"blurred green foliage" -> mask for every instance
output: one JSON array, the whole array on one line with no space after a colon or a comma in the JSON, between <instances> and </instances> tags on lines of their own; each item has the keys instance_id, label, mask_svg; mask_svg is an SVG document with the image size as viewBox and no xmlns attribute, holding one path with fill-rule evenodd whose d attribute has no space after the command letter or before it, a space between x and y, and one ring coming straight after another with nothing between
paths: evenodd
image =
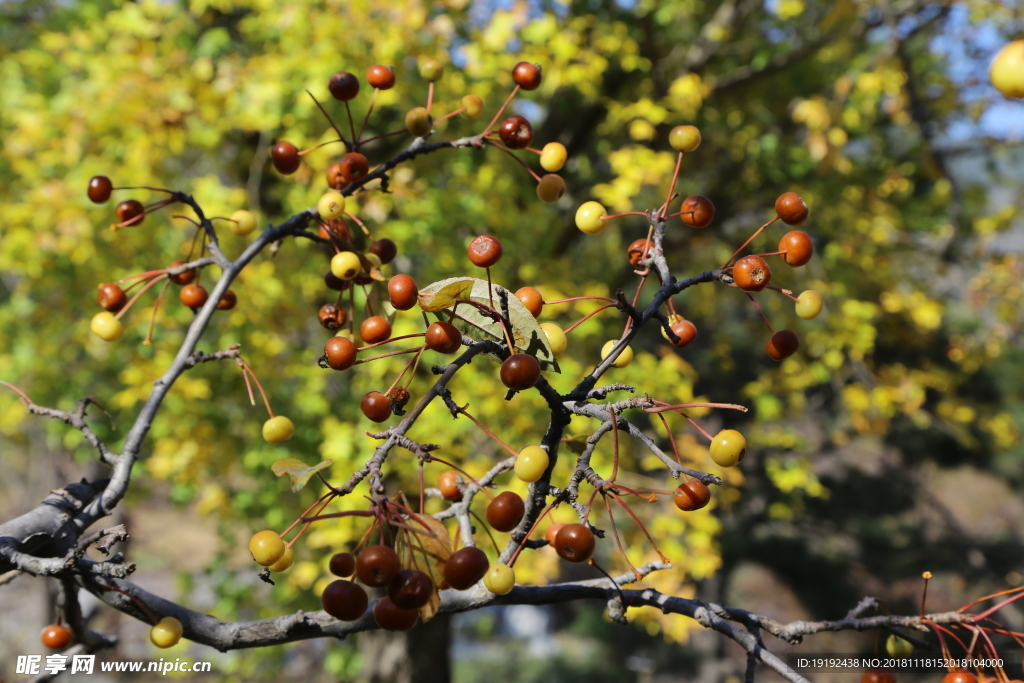
<instances>
[{"instance_id":1,"label":"blurred green foliage","mask_svg":"<svg viewBox=\"0 0 1024 683\"><path fill-rule=\"evenodd\" d=\"M330 74L394 64L399 85L379 95L368 129L373 135L401 128L405 111L427 100L416 63L436 57L448 65L434 97L434 118L455 110L467 92L484 98L488 118L511 89L510 69L520 59L544 65L544 84L512 105L534 122L536 147L555 139L569 147L568 194L555 208L540 204L524 169L498 151L449 150L423 157L392 172L389 193L363 192L348 203L374 235L397 241L401 254L389 272L409 272L421 285L454 275L480 276L462 254L472 235L498 235L506 253L492 275L510 289L532 284L550 299L634 288L625 246L647 232L642 217L616 219L600 237L585 237L571 225L576 205L595 198L616 212L644 210L662 203L676 161L665 136L679 122L699 125L704 144L683 160L678 192L710 196L719 211L711 227L698 232L674 220L667 235L669 263L680 278L719 266L768 217L778 193L797 190L810 206L816 258L803 269L775 266L774 285L823 293L828 312L814 322L800 321L782 296L758 297L773 326L798 331L802 350L779 365L764 356L767 333L756 310L735 290L704 285L677 297L676 305L700 330L696 344L677 352L653 328L639 336L636 362L607 376L670 403L698 400L740 402L752 409L744 416L692 412L710 432L725 424L745 431L751 453L705 511L682 516L664 499L642 513L677 569L650 582L682 596L723 567L771 547L778 526L816 517L847 520L850 532L882 550L933 541L892 533L915 500L892 494L937 467L994 468L1014 486L1021 484L1019 389L1004 376L1020 366L1020 260L988 248L1020 215L1020 202L991 200L992 181L1020 198L1020 178L954 178L933 130L982 117L991 93L970 96L929 41L952 23L948 9L909 4L904 17L882 4L861 1L752 3L687 0L589 3L329 2L281 4L264 0L7 3L0 6L0 204L0 377L16 383L42 405L68 406L87 393L107 407L112 420L93 419L96 431L116 445L180 342L192 315L169 289L152 346L141 346L156 295L129 312L123 340L107 345L88 332L97 286L187 256L194 230L165 209L134 229L111 232L113 204L93 207L83 192L91 175L106 174L118 185L167 187L187 191L214 217L246 207L271 224L315 203L338 146L310 153L295 176L281 177L266 160L269 145L284 138L307 148L335 137L305 90L326 101ZM295 496L269 470L276 458L333 459L331 479L344 482L374 448L356 403L366 391L386 388L405 361L393 358L338 375L315 366L328 333L316 324L316 309L334 298L322 282L329 254L311 243L291 240L245 269L235 286L240 305L215 319L200 347L209 352L238 343L270 393L274 410L295 420L296 438L277 448L259 439L263 408L249 405L239 370L228 364L205 364L178 380L154 426L127 506L143 506L153 490L218 521L228 539L213 573L221 580L218 614L256 617L316 607L329 552L361 537L361 520L314 526L284 581L258 598L232 583L231 572L248 569L238 538L263 527L283 528L313 500L312 487ZM455 398L515 448L538 441L545 429L543 400L527 392L506 405L494 365L479 360L451 383ZM434 405L410 435L444 445L444 455L479 475L502 455L480 430ZM597 361L603 341L619 336L624 321L607 311L573 332L554 387L567 391ZM0 435L6 468L30 456L26 414L11 394L0 399ZM1021 22L1020 9L982 0L953 8L963 29ZM622 440L626 485L670 486L657 460ZM693 428L672 421L684 459L697 468L718 472ZM47 443L85 463L95 457L76 432L48 423ZM521 582L544 582L559 574L552 554L538 551L516 565ZM545 308L542 318L566 326L596 306L582 302ZM437 140L474 134L483 123L458 116L436 126ZM882 470L859 472L841 453L896 453ZM401 135L366 147L371 162L384 161L409 142ZM634 527L624 524L634 564L656 556ZM690 622L644 614L672 639L686 640ZM772 252L785 229L773 225L751 248ZM398 464L396 483L413 490L417 472L412 462ZM912 562L871 568L883 577L920 571ZM1013 152L995 139L983 154L1007 165ZM395 334L419 332L419 317L399 314ZM428 355L411 387L414 400L430 381ZM239 254L248 241L222 230L226 254ZM358 125L370 101L365 85L351 109ZM594 466L610 467L611 443L599 447ZM344 108L329 100L329 111L346 131ZM336 656L333 671L352 670L351 655ZM594 426L576 419L569 433L586 436ZM555 478L566 478L573 463L562 457ZM658 420L646 426L669 448ZM623 564L607 547L603 556L619 571ZM357 494L336 509L362 507ZM807 559L834 567L850 559ZM149 191L115 192L149 201Z\"/></svg>"}]
</instances>

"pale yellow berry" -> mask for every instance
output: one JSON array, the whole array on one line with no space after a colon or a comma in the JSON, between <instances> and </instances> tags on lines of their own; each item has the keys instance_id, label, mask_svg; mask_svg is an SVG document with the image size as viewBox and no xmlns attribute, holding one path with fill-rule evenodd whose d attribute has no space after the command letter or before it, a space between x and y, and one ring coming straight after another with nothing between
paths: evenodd
<instances>
[{"instance_id":1,"label":"pale yellow berry","mask_svg":"<svg viewBox=\"0 0 1024 683\"><path fill-rule=\"evenodd\" d=\"M318 201L317 209L322 219L335 219L341 217L344 213L346 201L344 196L335 191L328 191Z\"/></svg>"},{"instance_id":2,"label":"pale yellow berry","mask_svg":"<svg viewBox=\"0 0 1024 683\"><path fill-rule=\"evenodd\" d=\"M673 128L669 135L669 142L672 147L678 151L683 152L693 152L698 148L701 142L701 135L699 129L691 125L684 125Z\"/></svg>"},{"instance_id":3,"label":"pale yellow berry","mask_svg":"<svg viewBox=\"0 0 1024 683\"><path fill-rule=\"evenodd\" d=\"M162 618L158 623L151 628L150 637L152 643L157 647L166 649L178 643L183 633L183 627L180 621L174 617L167 616Z\"/></svg>"},{"instance_id":4,"label":"pale yellow berry","mask_svg":"<svg viewBox=\"0 0 1024 683\"><path fill-rule=\"evenodd\" d=\"M517 477L524 482L531 483L539 480L548 467L549 459L547 452L539 446L530 445L521 450L514 466L514 471Z\"/></svg>"},{"instance_id":5,"label":"pale yellow berry","mask_svg":"<svg viewBox=\"0 0 1024 683\"><path fill-rule=\"evenodd\" d=\"M253 535L249 542L249 550L254 560L259 564L265 566L270 566L282 559L285 554L286 547L284 542L277 533L272 530L263 530Z\"/></svg>"},{"instance_id":6,"label":"pale yellow berry","mask_svg":"<svg viewBox=\"0 0 1024 683\"><path fill-rule=\"evenodd\" d=\"M1024 39L1011 42L1003 47L996 56L991 64L989 73L992 84L1000 93L1009 98L1024 98Z\"/></svg>"},{"instance_id":7,"label":"pale yellow berry","mask_svg":"<svg viewBox=\"0 0 1024 683\"><path fill-rule=\"evenodd\" d=\"M731 467L736 465L743 459L746 449L746 441L742 434L736 430L726 429L721 431L713 438L710 450L712 460L721 467Z\"/></svg>"},{"instance_id":8,"label":"pale yellow berry","mask_svg":"<svg viewBox=\"0 0 1024 683\"><path fill-rule=\"evenodd\" d=\"M262 432L264 439L271 444L279 444L291 438L294 434L295 429L292 421L287 417L279 415L269 419L263 425Z\"/></svg>"},{"instance_id":9,"label":"pale yellow berry","mask_svg":"<svg viewBox=\"0 0 1024 683\"><path fill-rule=\"evenodd\" d=\"M493 564L488 569L484 576L484 585L487 590L498 595L504 595L510 592L515 586L515 574L513 569L504 564Z\"/></svg>"},{"instance_id":10,"label":"pale yellow berry","mask_svg":"<svg viewBox=\"0 0 1024 683\"><path fill-rule=\"evenodd\" d=\"M257 226L256 218L252 213L246 210L237 210L230 216L230 220L228 224L229 228L235 235L244 236L253 232Z\"/></svg>"},{"instance_id":11,"label":"pale yellow berry","mask_svg":"<svg viewBox=\"0 0 1024 683\"><path fill-rule=\"evenodd\" d=\"M630 346L626 346L620 353L612 365L617 368L623 368L627 366L632 362L634 354ZM609 340L603 347L601 353L602 360L606 358L610 353L619 340Z\"/></svg>"},{"instance_id":12,"label":"pale yellow berry","mask_svg":"<svg viewBox=\"0 0 1024 683\"><path fill-rule=\"evenodd\" d=\"M110 342L117 340L123 335L123 326L119 319L117 319L113 313L107 311L103 311L96 314L91 320L90 327L92 332L105 341Z\"/></svg>"},{"instance_id":13,"label":"pale yellow berry","mask_svg":"<svg viewBox=\"0 0 1024 683\"><path fill-rule=\"evenodd\" d=\"M590 234L599 234L605 229L606 224L602 217L606 215L605 208L599 203L595 201L588 201L581 205L578 209L575 215L575 222L578 228L585 233Z\"/></svg>"},{"instance_id":14,"label":"pale yellow berry","mask_svg":"<svg viewBox=\"0 0 1024 683\"><path fill-rule=\"evenodd\" d=\"M333 255L330 266L332 273L337 277L344 280L349 280L354 278L359 274L362 269L362 264L357 254L348 251L344 251Z\"/></svg>"},{"instance_id":15,"label":"pale yellow berry","mask_svg":"<svg viewBox=\"0 0 1024 683\"><path fill-rule=\"evenodd\" d=\"M285 551L281 558L267 567L273 572L281 572L285 571L291 567L294 561L294 552L292 548L286 546Z\"/></svg>"},{"instance_id":16,"label":"pale yellow berry","mask_svg":"<svg viewBox=\"0 0 1024 683\"><path fill-rule=\"evenodd\" d=\"M475 95L466 95L461 99L461 104L464 109L464 114L469 118L474 119L479 117L483 111L483 102L481 98Z\"/></svg>"},{"instance_id":17,"label":"pale yellow berry","mask_svg":"<svg viewBox=\"0 0 1024 683\"><path fill-rule=\"evenodd\" d=\"M567 159L567 150L561 143L555 142L548 142L542 149L540 157L540 163L543 168L550 172L556 172L562 169Z\"/></svg>"},{"instance_id":18,"label":"pale yellow berry","mask_svg":"<svg viewBox=\"0 0 1024 683\"><path fill-rule=\"evenodd\" d=\"M567 338L564 332L559 326L552 323L541 323L540 327L546 336L554 358L559 358L565 351L567 347Z\"/></svg>"},{"instance_id":19,"label":"pale yellow berry","mask_svg":"<svg viewBox=\"0 0 1024 683\"><path fill-rule=\"evenodd\" d=\"M821 295L817 292L813 290L806 290L799 295L795 304L795 310L797 315L804 320L811 320L816 318L821 312L823 308L823 300Z\"/></svg>"}]
</instances>

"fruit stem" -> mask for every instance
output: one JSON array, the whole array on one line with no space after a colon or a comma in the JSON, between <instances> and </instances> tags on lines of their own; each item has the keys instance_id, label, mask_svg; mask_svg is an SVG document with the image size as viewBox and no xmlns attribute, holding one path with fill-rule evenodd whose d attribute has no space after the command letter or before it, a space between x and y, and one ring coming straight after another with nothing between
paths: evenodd
<instances>
[{"instance_id":1,"label":"fruit stem","mask_svg":"<svg viewBox=\"0 0 1024 683\"><path fill-rule=\"evenodd\" d=\"M171 281L167 279L164 284L158 297L154 305L154 309L149 324L146 337L142 343L146 346L152 346L152 334L154 329L156 317L166 291Z\"/></svg>"},{"instance_id":2,"label":"fruit stem","mask_svg":"<svg viewBox=\"0 0 1024 683\"><path fill-rule=\"evenodd\" d=\"M791 290L787 290L776 286L769 285L767 288L778 292L789 299L795 302L798 301L798 297L793 296Z\"/></svg>"},{"instance_id":3,"label":"fruit stem","mask_svg":"<svg viewBox=\"0 0 1024 683\"><path fill-rule=\"evenodd\" d=\"M652 413L659 413L671 410L694 408L706 408L729 409L738 410L742 412L749 412L746 407L738 404L720 403L687 403L670 405L660 401L655 401L660 406L652 408L645 408L643 412Z\"/></svg>"},{"instance_id":4,"label":"fruit stem","mask_svg":"<svg viewBox=\"0 0 1024 683\"><path fill-rule=\"evenodd\" d=\"M392 132L375 136L362 141L361 141L360 145L365 145L371 142L388 137L404 134L409 132L407 128L403 128Z\"/></svg>"},{"instance_id":5,"label":"fruit stem","mask_svg":"<svg viewBox=\"0 0 1024 683\"><path fill-rule=\"evenodd\" d=\"M617 421L615 411L613 407L609 406L610 419L612 427L611 429L613 440L613 467L611 477L606 481L609 483L613 483L617 476L618 471L619 449L619 443Z\"/></svg>"},{"instance_id":6,"label":"fruit stem","mask_svg":"<svg viewBox=\"0 0 1024 683\"><path fill-rule=\"evenodd\" d=\"M478 514L470 510L470 514L478 521L487 534L496 553L500 554L501 548L494 537L490 529L488 524L484 522L484 520L480 518ZM456 539L461 539L461 532L456 537Z\"/></svg>"},{"instance_id":7,"label":"fruit stem","mask_svg":"<svg viewBox=\"0 0 1024 683\"><path fill-rule=\"evenodd\" d=\"M544 305L565 303L582 300L599 300L614 303L617 301L611 298L594 296L580 296L578 297L573 297L555 300L543 301Z\"/></svg>"},{"instance_id":8,"label":"fruit stem","mask_svg":"<svg viewBox=\"0 0 1024 683\"><path fill-rule=\"evenodd\" d=\"M429 113L432 107L434 92L434 82L430 81L428 85L428 91L426 107L427 112Z\"/></svg>"},{"instance_id":9,"label":"fruit stem","mask_svg":"<svg viewBox=\"0 0 1024 683\"><path fill-rule=\"evenodd\" d=\"M586 315L578 321L565 330L564 334L568 335L573 330L588 319L605 310L609 308L614 308L617 304L608 304Z\"/></svg>"},{"instance_id":10,"label":"fruit stem","mask_svg":"<svg viewBox=\"0 0 1024 683\"><path fill-rule=\"evenodd\" d=\"M773 329L768 319L763 311L760 306L755 299L750 293L746 292L746 294L760 314L762 319L772 335L775 334Z\"/></svg>"},{"instance_id":11,"label":"fruit stem","mask_svg":"<svg viewBox=\"0 0 1024 683\"><path fill-rule=\"evenodd\" d=\"M323 147L328 145L333 144L340 142L344 143L346 141L341 138L325 142L308 149L299 151L297 155L302 156L317 150Z\"/></svg>"},{"instance_id":12,"label":"fruit stem","mask_svg":"<svg viewBox=\"0 0 1024 683\"><path fill-rule=\"evenodd\" d=\"M628 606L623 591L617 582L592 558L588 562L589 565L595 568L611 581L613 587L617 590L619 597L624 609ZM642 575L634 569L633 570L634 575L638 580L642 580Z\"/></svg>"},{"instance_id":13,"label":"fruit stem","mask_svg":"<svg viewBox=\"0 0 1024 683\"><path fill-rule=\"evenodd\" d=\"M518 457L518 452L514 450L493 433L473 416L466 411L465 407L458 407L458 411L467 417L486 433L490 437L498 443L511 454L516 457Z\"/></svg>"},{"instance_id":14,"label":"fruit stem","mask_svg":"<svg viewBox=\"0 0 1024 683\"><path fill-rule=\"evenodd\" d=\"M174 195L176 193L174 191L164 188L160 188L145 186L126 186L122 187L116 187L111 190L144 190L156 192L162 192L170 195Z\"/></svg>"},{"instance_id":15,"label":"fruit stem","mask_svg":"<svg viewBox=\"0 0 1024 683\"><path fill-rule=\"evenodd\" d=\"M314 504L314 506L318 503L322 503L314 515L314 517L324 510L333 498L334 494L332 490ZM307 521L302 528L294 538L286 544L286 548L291 548L295 543L306 531L314 521ZM279 536L283 537L309 512L309 508L305 513L284 532Z\"/></svg>"},{"instance_id":16,"label":"fruit stem","mask_svg":"<svg viewBox=\"0 0 1024 683\"><path fill-rule=\"evenodd\" d=\"M158 623L158 620L142 601L141 601L135 596L119 588L105 584L100 584L102 589L107 592L116 592L124 595L130 599L143 611L154 626Z\"/></svg>"},{"instance_id":17,"label":"fruit stem","mask_svg":"<svg viewBox=\"0 0 1024 683\"><path fill-rule=\"evenodd\" d=\"M307 94L312 98L321 112L327 119L332 127L337 133L341 141L346 145L346 149L351 149L351 144L346 140L338 127L315 96L307 88L306 90Z\"/></svg>"},{"instance_id":18,"label":"fruit stem","mask_svg":"<svg viewBox=\"0 0 1024 683\"><path fill-rule=\"evenodd\" d=\"M610 522L615 540L620 553L625 560L627 565L639 581L641 576L630 560L624 548L615 523L611 503L606 496L603 498L609 517Z\"/></svg>"},{"instance_id":19,"label":"fruit stem","mask_svg":"<svg viewBox=\"0 0 1024 683\"><path fill-rule=\"evenodd\" d=\"M117 284L119 284L132 280L151 277L160 274L165 273L167 269L160 269L158 270L149 271L129 276L116 281Z\"/></svg>"},{"instance_id":20,"label":"fruit stem","mask_svg":"<svg viewBox=\"0 0 1024 683\"><path fill-rule=\"evenodd\" d=\"M491 121L485 129L485 132L480 134L481 137L489 133L503 113L519 91L520 87L521 86L517 85L515 87L501 106Z\"/></svg>"},{"instance_id":21,"label":"fruit stem","mask_svg":"<svg viewBox=\"0 0 1024 683\"><path fill-rule=\"evenodd\" d=\"M426 333L416 333L387 339L383 341L357 348L357 352L359 352L387 344L395 341L413 338L424 337Z\"/></svg>"},{"instance_id":22,"label":"fruit stem","mask_svg":"<svg viewBox=\"0 0 1024 683\"><path fill-rule=\"evenodd\" d=\"M634 309L635 309L638 299L647 279L647 275L643 275L639 283L631 304ZM625 337L629 331L633 323L633 318L628 316L624 329L620 338Z\"/></svg>"},{"instance_id":23,"label":"fruit stem","mask_svg":"<svg viewBox=\"0 0 1024 683\"><path fill-rule=\"evenodd\" d=\"M605 215L600 218L602 220L606 220L614 218L619 218L629 216L644 216L648 215L644 212L637 212L626 212L618 214L609 215Z\"/></svg>"},{"instance_id":24,"label":"fruit stem","mask_svg":"<svg viewBox=\"0 0 1024 683\"><path fill-rule=\"evenodd\" d=\"M744 248L748 245L767 227L780 218L777 214L776 216L764 224L734 252L730 258L724 263L722 267L728 266Z\"/></svg>"},{"instance_id":25,"label":"fruit stem","mask_svg":"<svg viewBox=\"0 0 1024 683\"><path fill-rule=\"evenodd\" d=\"M656 412L666 430L669 440L678 463L681 465L681 459L677 444L671 429L664 416L660 412Z\"/></svg>"},{"instance_id":26,"label":"fruit stem","mask_svg":"<svg viewBox=\"0 0 1024 683\"><path fill-rule=\"evenodd\" d=\"M544 511L541 513L520 542L518 546L508 562L507 561L507 566L511 568L514 564L520 553L525 546L526 542L543 519L559 504L555 502L545 507Z\"/></svg>"},{"instance_id":27,"label":"fruit stem","mask_svg":"<svg viewBox=\"0 0 1024 683\"><path fill-rule=\"evenodd\" d=\"M116 319L120 319L131 307L137 299L156 283L163 279L169 277L165 274L159 275L153 278L142 287L125 305L115 316Z\"/></svg>"},{"instance_id":28,"label":"fruit stem","mask_svg":"<svg viewBox=\"0 0 1024 683\"><path fill-rule=\"evenodd\" d=\"M486 139L483 141L493 146L506 153L524 168L536 182L540 183L540 176L533 171L524 161L517 156L509 149L503 145L491 139Z\"/></svg>"},{"instance_id":29,"label":"fruit stem","mask_svg":"<svg viewBox=\"0 0 1024 683\"><path fill-rule=\"evenodd\" d=\"M350 122L350 127L353 138L353 142L352 149L354 150L358 148L358 142L353 119L348 99L345 102L345 106L349 122Z\"/></svg>"},{"instance_id":30,"label":"fruit stem","mask_svg":"<svg viewBox=\"0 0 1024 683\"><path fill-rule=\"evenodd\" d=\"M18 394L21 398L23 402L26 406L32 405L32 401L21 389L14 385L4 381L0 380L0 384L2 384Z\"/></svg>"},{"instance_id":31,"label":"fruit stem","mask_svg":"<svg viewBox=\"0 0 1024 683\"><path fill-rule=\"evenodd\" d=\"M980 603L993 598L1018 592L1024 591L1024 586L1019 586L1019 587L991 594L977 599L965 606L959 609L957 613L961 613Z\"/></svg>"},{"instance_id":32,"label":"fruit stem","mask_svg":"<svg viewBox=\"0 0 1024 683\"><path fill-rule=\"evenodd\" d=\"M415 378L415 374L418 368L419 363L422 357L423 353L426 349L426 346L424 346L419 354L415 355L414 362L411 372L409 374L409 379L404 386L405 389L408 389L412 382Z\"/></svg>"},{"instance_id":33,"label":"fruit stem","mask_svg":"<svg viewBox=\"0 0 1024 683\"><path fill-rule=\"evenodd\" d=\"M440 122L458 115L462 113L466 110L465 106L458 109L434 120L435 125Z\"/></svg>"},{"instance_id":34,"label":"fruit stem","mask_svg":"<svg viewBox=\"0 0 1024 683\"><path fill-rule=\"evenodd\" d=\"M629 507L619 496L611 492L607 493L620 504L638 525L653 547L659 555L661 559L664 563L670 563L670 561L660 549L646 528ZM613 530L615 528L613 523Z\"/></svg>"},{"instance_id":35,"label":"fruit stem","mask_svg":"<svg viewBox=\"0 0 1024 683\"><path fill-rule=\"evenodd\" d=\"M679 152L676 165L666 200L659 212L662 217L662 221L664 221L669 205L674 197L674 192L681 169L681 164L684 156L683 152Z\"/></svg>"},{"instance_id":36,"label":"fruit stem","mask_svg":"<svg viewBox=\"0 0 1024 683\"><path fill-rule=\"evenodd\" d=\"M420 352L423 348L421 347L414 348L390 352L368 358L356 360L352 365L356 365L373 361L379 359L403 354Z\"/></svg>"},{"instance_id":37,"label":"fruit stem","mask_svg":"<svg viewBox=\"0 0 1024 683\"><path fill-rule=\"evenodd\" d=\"M372 243L374 239L369 231L363 222L355 216L345 212L344 216L349 219L353 220L362 230L368 239Z\"/></svg>"},{"instance_id":38,"label":"fruit stem","mask_svg":"<svg viewBox=\"0 0 1024 683\"><path fill-rule=\"evenodd\" d=\"M703 435L710 441L713 441L713 437L705 430L694 420L681 410L677 408L673 408L674 411L681 415L686 419Z\"/></svg>"},{"instance_id":39,"label":"fruit stem","mask_svg":"<svg viewBox=\"0 0 1024 683\"><path fill-rule=\"evenodd\" d=\"M365 131L369 118L374 109L379 90L378 88L374 88L370 103L358 135L356 136L354 146L357 150L360 142L360 139Z\"/></svg>"},{"instance_id":40,"label":"fruit stem","mask_svg":"<svg viewBox=\"0 0 1024 683\"><path fill-rule=\"evenodd\" d=\"M273 419L275 416L271 408L269 401L262 385L255 373L246 361L242 357L236 358L236 364L243 368L243 373L247 372L251 375L253 380L258 388L267 409L270 419Z\"/></svg>"},{"instance_id":41,"label":"fruit stem","mask_svg":"<svg viewBox=\"0 0 1024 683\"><path fill-rule=\"evenodd\" d=\"M388 396L393 388L400 382L402 378L414 363L417 363L422 353L426 347L425 345L419 349L419 353L406 364L402 371L384 393L385 396ZM412 336L423 336L421 335L409 335Z\"/></svg>"}]
</instances>

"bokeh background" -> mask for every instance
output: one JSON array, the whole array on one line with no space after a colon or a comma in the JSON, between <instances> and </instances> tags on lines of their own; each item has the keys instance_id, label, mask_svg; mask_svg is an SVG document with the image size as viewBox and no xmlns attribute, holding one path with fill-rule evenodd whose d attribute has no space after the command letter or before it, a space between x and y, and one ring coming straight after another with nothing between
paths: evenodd
<instances>
[{"instance_id":1,"label":"bokeh background","mask_svg":"<svg viewBox=\"0 0 1024 683\"><path fill-rule=\"evenodd\" d=\"M410 272L420 284L455 275L477 275L462 254L472 235L498 235L506 249L494 279L512 289L532 284L550 299L635 286L625 247L647 233L644 218L618 219L599 237L584 236L571 223L576 205L595 198L614 211L644 210L662 202L675 163L666 132L682 122L700 126L704 143L683 162L680 193L708 195L718 208L714 223L700 232L674 220L665 240L671 265L680 278L718 266L772 211L775 196L792 189L808 201L817 256L806 268L776 268L776 282L797 291L813 287L825 296L828 311L814 322L799 321L783 296L759 297L776 328L793 328L802 338L801 352L778 365L764 355L766 331L750 301L734 290L704 285L675 299L700 332L692 347L673 350L654 329L639 335L635 363L608 376L662 399L730 401L750 406L748 414L697 414L709 432L728 425L746 433L750 453L702 512L682 515L666 499L639 510L676 568L648 581L662 590L729 603L781 619L840 617L865 594L883 598L893 612L916 613L925 569L933 572L928 608L945 610L1024 581L1022 293L1024 230L1024 104L1004 100L987 82L987 64L1000 45L1024 33L1024 9L1014 1L840 0L403 1L291 2L214 0L129 2L0 2L0 378L21 386L37 403L67 408L88 394L108 409L91 417L95 430L116 445L176 349L192 314L171 296L157 314L154 344L142 346L155 295L130 312L123 340L108 345L89 333L97 285L185 257L194 230L165 210L135 229L111 232L113 204L96 207L84 195L89 177L105 173L118 185L170 187L191 192L211 216L246 208L272 224L316 202L337 147L311 153L295 176L281 177L268 162L268 148L282 138L306 148L333 137L305 89L326 100L330 74L393 64L399 85L378 98L369 131L401 129L405 111L427 99L416 65L434 57L447 65L435 97L435 117L454 110L465 93L483 97L488 118L511 89L510 68L521 59L543 65L544 84L512 105L533 122L536 142L560 141L569 149L566 196L555 207L540 204L526 171L499 151L444 151L395 170L389 194L367 191L348 203L374 233L401 245L392 272ZM318 608L329 554L360 538L358 523L323 523L305 537L296 566L273 588L257 581L243 544L254 530L285 527L315 497L312 488L296 495L269 471L276 458L333 459L331 477L342 481L371 451L357 397L390 384L403 361L375 363L341 375L315 367L326 337L315 311L334 296L322 285L328 254L308 242L290 242L254 262L235 285L239 307L215 319L201 348L210 351L237 343L268 389L274 409L296 421L296 438L277 448L259 438L264 409L249 405L239 370L228 364L197 367L177 383L155 424L118 520L128 523L139 584L222 618L255 618ZM222 654L184 642L167 653L148 645L147 626L94 604L93 627L122 638L103 659L212 658L212 680L537 681L739 681L745 664L737 647L683 619L638 611L627 628L610 624L594 604L491 610L419 627L404 638L370 636ZM101 471L77 432L25 414L14 393L0 393L0 518L27 511L55 487ZM456 398L506 439L521 446L543 435L543 400L524 394L508 409L494 367L479 361L453 383ZM55 617L48 581L19 577L0 587L0 679L13 680L14 655L41 652L37 632ZM446 456L481 474L500 455L481 431L435 406L412 434L444 445ZM597 359L602 342L621 333L622 319L605 313L574 331L555 388L568 389ZM521 583L588 575L541 549L516 563ZM624 482L655 487L671 484L656 460L623 441ZM814 638L794 651L871 653L875 634L839 634ZM680 421L670 423L687 461L717 472L697 432ZM437 140L474 134L483 123L459 116L436 127ZM635 528L620 521L635 564L656 557ZM541 317L566 326L594 306L550 306ZM366 148L371 162L383 161L409 142L398 136ZM414 463L395 462L394 488L415 485ZM752 246L770 252L784 231L773 227ZM607 542L598 555L615 572L626 568ZM223 246L233 256L248 242L224 231ZM399 315L395 333L417 331L418 318ZM414 397L431 382L425 362L411 388ZM359 121L370 102L365 85L352 110ZM667 448L665 431L658 421L643 426ZM1009 608L1004 623L1024 628L1022 613ZM569 433L584 437L593 426L576 420ZM594 456L599 467L610 465L610 445ZM344 108L329 100L329 112L344 124Z\"/></svg>"}]
</instances>

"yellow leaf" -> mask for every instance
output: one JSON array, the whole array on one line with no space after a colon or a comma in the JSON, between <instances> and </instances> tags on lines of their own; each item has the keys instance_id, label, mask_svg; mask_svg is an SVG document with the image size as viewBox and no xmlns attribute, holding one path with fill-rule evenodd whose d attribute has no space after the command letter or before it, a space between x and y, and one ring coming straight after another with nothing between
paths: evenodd
<instances>
[{"instance_id":1,"label":"yellow leaf","mask_svg":"<svg viewBox=\"0 0 1024 683\"><path fill-rule=\"evenodd\" d=\"M307 484L309 479L317 472L330 466L334 460L325 460L316 465L311 467L299 460L291 458L277 460L272 466L272 471L279 477L287 475L291 477L292 481L292 491L296 492L300 490Z\"/></svg>"},{"instance_id":2,"label":"yellow leaf","mask_svg":"<svg viewBox=\"0 0 1024 683\"><path fill-rule=\"evenodd\" d=\"M453 306L458 302L470 301L474 283L473 279L460 279L445 286L435 293L431 294L420 292L419 297L419 306L426 312L437 312Z\"/></svg>"}]
</instances>

